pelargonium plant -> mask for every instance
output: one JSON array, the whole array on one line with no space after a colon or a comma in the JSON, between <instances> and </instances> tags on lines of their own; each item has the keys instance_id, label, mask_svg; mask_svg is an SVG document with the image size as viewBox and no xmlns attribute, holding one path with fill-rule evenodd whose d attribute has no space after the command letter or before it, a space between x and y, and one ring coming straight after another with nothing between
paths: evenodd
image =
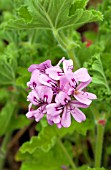
<instances>
[{"instance_id":1,"label":"pelargonium plant","mask_svg":"<svg viewBox=\"0 0 111 170\"><path fill-rule=\"evenodd\" d=\"M26 115L28 119L33 118L38 122L42 119L45 114L47 120L50 125L56 124L58 128L65 127L69 127L71 124L71 114L75 120L80 123L86 120L86 116L85 115L80 109L81 108L87 108L91 104L92 100L97 98L96 95L85 91L84 89L87 87L92 80L86 68L81 68L73 72L73 62L71 59L67 60L63 57L56 66L52 66L50 60L46 60L46 61L40 64L35 64L31 65L28 69L28 71L32 73L30 81L27 84L28 86L31 90L28 95L26 100L30 102L28 112Z\"/></svg>"}]
</instances>

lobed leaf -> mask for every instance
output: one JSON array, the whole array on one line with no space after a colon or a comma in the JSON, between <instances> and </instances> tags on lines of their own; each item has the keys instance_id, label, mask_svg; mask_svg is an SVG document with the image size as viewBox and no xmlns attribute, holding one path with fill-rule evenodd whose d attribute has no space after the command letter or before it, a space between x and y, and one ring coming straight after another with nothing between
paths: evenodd
<instances>
[{"instance_id":1,"label":"lobed leaf","mask_svg":"<svg viewBox=\"0 0 111 170\"><path fill-rule=\"evenodd\" d=\"M93 71L93 83L98 84L96 85L100 85L104 86L109 92L109 88L106 76L105 75L101 60L101 59L99 54L97 54L94 56L93 57L90 61L92 61L88 63L87 62L86 67L90 67L89 70Z\"/></svg>"},{"instance_id":2,"label":"lobed leaf","mask_svg":"<svg viewBox=\"0 0 111 170\"><path fill-rule=\"evenodd\" d=\"M18 13L19 16L14 19L14 18L8 22L7 27L12 28L21 28L19 29L30 28L49 29L55 31L53 30L58 30L66 28L72 26L77 26L85 23L90 22L101 20L103 19L102 15L99 11L91 10L85 10L85 7L88 1L86 0L82 1L82 0L72 2L72 0L47 0L26 0L24 4L24 5L19 8Z\"/></svg>"},{"instance_id":3,"label":"lobed leaf","mask_svg":"<svg viewBox=\"0 0 111 170\"><path fill-rule=\"evenodd\" d=\"M17 160L23 160L22 167L21 165L21 170L31 170L29 169L38 170L36 169L44 170L48 169L49 170L61 170L63 166L64 167L67 167L68 169L69 163L68 159L64 153L64 152L58 143L48 152L45 152L39 149L37 149L32 153L34 154L28 154L30 153L23 154L22 152L22 154L18 152L17 156L16 157Z\"/></svg>"},{"instance_id":4,"label":"lobed leaf","mask_svg":"<svg viewBox=\"0 0 111 170\"><path fill-rule=\"evenodd\" d=\"M43 131L42 129L38 136L35 136L31 138L31 141L24 143L20 149L20 152L25 153L25 152L32 153L37 149L40 149L46 152L47 152L52 148L50 147L54 146L56 139L56 138L53 128L49 126L48 126L44 128L43 127Z\"/></svg>"}]
</instances>

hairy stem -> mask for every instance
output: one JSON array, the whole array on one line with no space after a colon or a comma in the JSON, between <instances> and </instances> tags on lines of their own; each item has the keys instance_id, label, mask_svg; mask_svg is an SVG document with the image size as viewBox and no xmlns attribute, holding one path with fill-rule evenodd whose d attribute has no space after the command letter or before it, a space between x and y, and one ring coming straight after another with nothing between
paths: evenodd
<instances>
[{"instance_id":1,"label":"hairy stem","mask_svg":"<svg viewBox=\"0 0 111 170\"><path fill-rule=\"evenodd\" d=\"M58 143L61 148L66 156L69 162L73 169L73 170L77 170L77 169L73 161L72 160L72 159L64 146L60 139L58 139Z\"/></svg>"},{"instance_id":2,"label":"hairy stem","mask_svg":"<svg viewBox=\"0 0 111 170\"><path fill-rule=\"evenodd\" d=\"M102 153L103 144L104 130L104 126L100 124L97 124L97 131L96 144L95 158L95 167L101 167L101 163Z\"/></svg>"},{"instance_id":3,"label":"hairy stem","mask_svg":"<svg viewBox=\"0 0 111 170\"><path fill-rule=\"evenodd\" d=\"M74 68L74 70L77 70L79 67L79 62L74 54L74 50L70 50L68 51L67 51L69 58L73 60Z\"/></svg>"},{"instance_id":4,"label":"hairy stem","mask_svg":"<svg viewBox=\"0 0 111 170\"><path fill-rule=\"evenodd\" d=\"M79 62L74 54L74 49L73 48L69 48L69 42L66 38L64 34L63 35L62 31L60 35L57 30L53 30L53 33L55 38L58 42L62 49L68 54L69 58L73 60L75 70L77 70L79 67Z\"/></svg>"}]
</instances>

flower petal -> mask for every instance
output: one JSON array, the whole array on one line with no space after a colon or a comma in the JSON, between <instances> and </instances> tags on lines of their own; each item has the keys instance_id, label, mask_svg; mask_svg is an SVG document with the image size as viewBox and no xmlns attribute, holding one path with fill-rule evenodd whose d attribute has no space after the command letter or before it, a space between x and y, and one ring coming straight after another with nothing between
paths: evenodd
<instances>
[{"instance_id":1,"label":"flower petal","mask_svg":"<svg viewBox=\"0 0 111 170\"><path fill-rule=\"evenodd\" d=\"M78 81L85 82L89 80L91 78L89 74L88 73L88 72L86 68L82 68L78 69L78 70L74 72L74 75Z\"/></svg>"},{"instance_id":2,"label":"flower petal","mask_svg":"<svg viewBox=\"0 0 111 170\"><path fill-rule=\"evenodd\" d=\"M69 110L68 112L65 106L64 111L62 115L61 121L61 125L64 127L69 127L71 124L71 116Z\"/></svg>"},{"instance_id":3,"label":"flower petal","mask_svg":"<svg viewBox=\"0 0 111 170\"><path fill-rule=\"evenodd\" d=\"M73 91L73 88L70 86L69 81L66 77L65 75L63 76L61 76L60 81L60 89L69 95L71 95Z\"/></svg>"},{"instance_id":4,"label":"flower petal","mask_svg":"<svg viewBox=\"0 0 111 170\"><path fill-rule=\"evenodd\" d=\"M75 108L75 109L71 111L71 113L74 118L77 122L81 123L81 122L86 120L86 117L82 111L77 108Z\"/></svg>"},{"instance_id":5,"label":"flower petal","mask_svg":"<svg viewBox=\"0 0 111 170\"><path fill-rule=\"evenodd\" d=\"M42 119L42 118L46 112L46 105L45 104L41 106L37 109L35 115L34 113L35 121L38 122Z\"/></svg>"},{"instance_id":6,"label":"flower petal","mask_svg":"<svg viewBox=\"0 0 111 170\"><path fill-rule=\"evenodd\" d=\"M62 112L63 108L56 103L53 103L49 104L46 106L47 114L54 116L56 116L60 114Z\"/></svg>"},{"instance_id":7,"label":"flower petal","mask_svg":"<svg viewBox=\"0 0 111 170\"><path fill-rule=\"evenodd\" d=\"M75 74L71 71L67 71L65 74L66 77L70 84L73 88L76 88L78 81L77 83L76 76L73 75Z\"/></svg>"},{"instance_id":8,"label":"flower petal","mask_svg":"<svg viewBox=\"0 0 111 170\"><path fill-rule=\"evenodd\" d=\"M46 103L51 103L53 95L53 92L51 88L46 86L38 86L37 88L36 86L36 91L40 99Z\"/></svg>"},{"instance_id":9,"label":"flower petal","mask_svg":"<svg viewBox=\"0 0 111 170\"><path fill-rule=\"evenodd\" d=\"M40 75L39 69L38 71L37 69L33 71L31 77L30 81L27 83L27 86L31 88L32 89L33 89L37 86L40 85L39 79L38 79Z\"/></svg>"},{"instance_id":10,"label":"flower petal","mask_svg":"<svg viewBox=\"0 0 111 170\"><path fill-rule=\"evenodd\" d=\"M27 101L29 101L34 105L38 105L39 103L39 97L36 91L37 90L31 90L33 91L29 92L29 95L27 97Z\"/></svg>"},{"instance_id":11,"label":"flower petal","mask_svg":"<svg viewBox=\"0 0 111 170\"><path fill-rule=\"evenodd\" d=\"M50 78L46 75L44 74L40 74L42 75L38 77L40 78L38 78L40 83L46 86L53 87L51 86L56 86L56 82Z\"/></svg>"},{"instance_id":12,"label":"flower petal","mask_svg":"<svg viewBox=\"0 0 111 170\"><path fill-rule=\"evenodd\" d=\"M55 116L49 115L47 113L47 119L49 123L53 123L52 122L56 124L60 123L61 117L60 119L60 115Z\"/></svg>"},{"instance_id":13,"label":"flower petal","mask_svg":"<svg viewBox=\"0 0 111 170\"><path fill-rule=\"evenodd\" d=\"M31 110L32 104L31 102L28 107L28 111L26 115L26 116L28 119L33 118L36 112L35 110Z\"/></svg>"},{"instance_id":14,"label":"flower petal","mask_svg":"<svg viewBox=\"0 0 111 170\"><path fill-rule=\"evenodd\" d=\"M60 80L60 77L64 74L62 70L61 71L60 67L56 66L57 67L53 67L46 69L46 74L48 74L50 78L52 78L54 80Z\"/></svg>"},{"instance_id":15,"label":"flower petal","mask_svg":"<svg viewBox=\"0 0 111 170\"><path fill-rule=\"evenodd\" d=\"M59 92L56 96L55 101L57 104L66 105L71 99L66 93L61 91L62 92Z\"/></svg>"},{"instance_id":16,"label":"flower petal","mask_svg":"<svg viewBox=\"0 0 111 170\"><path fill-rule=\"evenodd\" d=\"M97 99L97 96L95 94L87 92L85 92L84 95L85 96L90 99Z\"/></svg>"},{"instance_id":17,"label":"flower petal","mask_svg":"<svg viewBox=\"0 0 111 170\"><path fill-rule=\"evenodd\" d=\"M63 69L65 73L68 71L72 71L73 69L73 62L70 58L70 60L64 60L63 63Z\"/></svg>"},{"instance_id":18,"label":"flower petal","mask_svg":"<svg viewBox=\"0 0 111 170\"><path fill-rule=\"evenodd\" d=\"M78 102L80 101L75 100L71 100L70 105L71 109L76 107L79 108L85 108L90 107L88 105Z\"/></svg>"},{"instance_id":19,"label":"flower petal","mask_svg":"<svg viewBox=\"0 0 111 170\"><path fill-rule=\"evenodd\" d=\"M51 67L51 60L45 60L47 61L40 63L42 64L35 64L31 65L28 69L29 72L33 72L36 68L37 69L41 72L45 72L46 69L50 67Z\"/></svg>"},{"instance_id":20,"label":"flower petal","mask_svg":"<svg viewBox=\"0 0 111 170\"><path fill-rule=\"evenodd\" d=\"M88 86L88 85L92 80L92 78L91 78L86 82L81 82L76 89L79 90L81 90Z\"/></svg>"},{"instance_id":21,"label":"flower petal","mask_svg":"<svg viewBox=\"0 0 111 170\"><path fill-rule=\"evenodd\" d=\"M78 94L74 94L74 96L78 101L87 105L90 105L92 101L88 99L88 98L85 93L86 92L80 91L82 92L78 92Z\"/></svg>"}]
</instances>

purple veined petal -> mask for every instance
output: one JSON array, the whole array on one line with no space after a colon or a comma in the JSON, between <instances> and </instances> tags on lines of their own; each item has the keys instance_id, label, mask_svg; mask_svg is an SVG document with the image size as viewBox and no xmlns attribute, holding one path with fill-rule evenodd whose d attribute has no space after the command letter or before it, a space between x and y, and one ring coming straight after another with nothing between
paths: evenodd
<instances>
[{"instance_id":1,"label":"purple veined petal","mask_svg":"<svg viewBox=\"0 0 111 170\"><path fill-rule=\"evenodd\" d=\"M55 116L49 115L47 113L47 118L48 122L52 122L56 124L59 123L60 123L61 119L60 115Z\"/></svg>"},{"instance_id":2,"label":"purple veined petal","mask_svg":"<svg viewBox=\"0 0 111 170\"><path fill-rule=\"evenodd\" d=\"M64 75L60 77L60 89L63 90L64 90L65 86L68 86L66 85L70 83L69 82L65 75Z\"/></svg>"},{"instance_id":3,"label":"purple veined petal","mask_svg":"<svg viewBox=\"0 0 111 170\"><path fill-rule=\"evenodd\" d=\"M85 94L85 92L81 91L82 92L78 92L78 94L74 94L74 96L76 99L77 100L82 103L87 104L85 105L90 105L92 101L88 99L88 98Z\"/></svg>"},{"instance_id":4,"label":"purple veined petal","mask_svg":"<svg viewBox=\"0 0 111 170\"><path fill-rule=\"evenodd\" d=\"M70 60L64 60L63 63L63 69L65 73L66 73L66 72L71 70L72 72L73 68L73 62L70 58Z\"/></svg>"},{"instance_id":5,"label":"purple veined petal","mask_svg":"<svg viewBox=\"0 0 111 170\"><path fill-rule=\"evenodd\" d=\"M52 78L54 80L60 80L60 77L64 74L60 67L56 66L54 67L53 67L46 69L46 74L48 74L50 78Z\"/></svg>"},{"instance_id":6,"label":"purple veined petal","mask_svg":"<svg viewBox=\"0 0 111 170\"><path fill-rule=\"evenodd\" d=\"M58 93L55 98L55 102L58 104L65 105L72 99L64 92L62 91Z\"/></svg>"},{"instance_id":7,"label":"purple veined petal","mask_svg":"<svg viewBox=\"0 0 111 170\"><path fill-rule=\"evenodd\" d=\"M37 88L36 86L36 91L40 99L45 103L51 103L53 95L53 92L51 88L46 86L38 86Z\"/></svg>"},{"instance_id":8,"label":"purple veined petal","mask_svg":"<svg viewBox=\"0 0 111 170\"><path fill-rule=\"evenodd\" d=\"M80 108L86 108L90 106L85 104L78 102L80 101L75 100L71 100L70 104L70 108L71 110L75 108L75 107Z\"/></svg>"},{"instance_id":9,"label":"purple veined petal","mask_svg":"<svg viewBox=\"0 0 111 170\"><path fill-rule=\"evenodd\" d=\"M60 123L61 119L60 115L55 116L53 117L53 121L55 124Z\"/></svg>"},{"instance_id":10,"label":"purple veined petal","mask_svg":"<svg viewBox=\"0 0 111 170\"><path fill-rule=\"evenodd\" d=\"M38 64L34 64L30 65L30 67L28 69L29 72L33 72L34 70L38 68Z\"/></svg>"},{"instance_id":11,"label":"purple veined petal","mask_svg":"<svg viewBox=\"0 0 111 170\"><path fill-rule=\"evenodd\" d=\"M57 82L56 84L56 81L53 80L46 75L45 74L41 74L43 75L39 76L39 82L44 85L47 86L51 87L54 86L52 87L56 86Z\"/></svg>"},{"instance_id":12,"label":"purple veined petal","mask_svg":"<svg viewBox=\"0 0 111 170\"><path fill-rule=\"evenodd\" d=\"M79 90L81 90L88 86L92 80L92 78L91 78L86 82L81 82L76 89Z\"/></svg>"},{"instance_id":13,"label":"purple veined petal","mask_svg":"<svg viewBox=\"0 0 111 170\"><path fill-rule=\"evenodd\" d=\"M60 114L63 110L63 107L59 105L56 103L52 103L50 104L49 104L46 106L47 114L54 116L56 116Z\"/></svg>"},{"instance_id":14,"label":"purple veined petal","mask_svg":"<svg viewBox=\"0 0 111 170\"><path fill-rule=\"evenodd\" d=\"M60 89L69 95L71 95L73 91L73 88L70 86L69 81L66 77L65 75L63 76L61 76L60 81Z\"/></svg>"},{"instance_id":15,"label":"purple veined petal","mask_svg":"<svg viewBox=\"0 0 111 170\"><path fill-rule=\"evenodd\" d=\"M69 127L71 124L71 116L69 110L68 112L65 106L64 109L61 120L61 125L64 127Z\"/></svg>"},{"instance_id":16,"label":"purple veined petal","mask_svg":"<svg viewBox=\"0 0 111 170\"><path fill-rule=\"evenodd\" d=\"M29 92L29 95L27 97L27 101L29 101L33 104L35 105L39 105L40 103L40 99L36 91L37 90L31 90L33 91Z\"/></svg>"},{"instance_id":17,"label":"purple veined petal","mask_svg":"<svg viewBox=\"0 0 111 170\"><path fill-rule=\"evenodd\" d=\"M77 81L84 82L89 81L90 77L91 78L89 74L88 73L87 69L85 68L82 68L78 69L78 70L74 72L74 75L77 79Z\"/></svg>"},{"instance_id":18,"label":"purple veined petal","mask_svg":"<svg viewBox=\"0 0 111 170\"><path fill-rule=\"evenodd\" d=\"M97 99L97 96L95 94L87 92L85 92L84 95L85 96L90 99Z\"/></svg>"},{"instance_id":19,"label":"purple veined petal","mask_svg":"<svg viewBox=\"0 0 111 170\"><path fill-rule=\"evenodd\" d=\"M77 122L81 123L81 122L86 120L86 116L85 115L82 111L77 108L75 108L75 109L71 111L71 113L74 118Z\"/></svg>"},{"instance_id":20,"label":"purple veined petal","mask_svg":"<svg viewBox=\"0 0 111 170\"><path fill-rule=\"evenodd\" d=\"M26 117L29 119L33 118L35 113L35 110L31 110L32 104L31 102L28 107L28 113L27 111Z\"/></svg>"},{"instance_id":21,"label":"purple veined petal","mask_svg":"<svg viewBox=\"0 0 111 170\"><path fill-rule=\"evenodd\" d=\"M76 88L78 81L77 82L75 75L74 77L74 73L70 70L71 71L67 71L65 74L66 77L70 84L73 88Z\"/></svg>"},{"instance_id":22,"label":"purple veined petal","mask_svg":"<svg viewBox=\"0 0 111 170\"><path fill-rule=\"evenodd\" d=\"M48 123L48 124L52 126L54 123L54 122L49 119L47 119Z\"/></svg>"},{"instance_id":23,"label":"purple veined petal","mask_svg":"<svg viewBox=\"0 0 111 170\"><path fill-rule=\"evenodd\" d=\"M38 85L40 85L40 83L38 79L41 74L40 74L39 70L35 69L37 70L35 70L32 72L30 81L27 83L27 86L31 88L32 89L33 89Z\"/></svg>"},{"instance_id":24,"label":"purple veined petal","mask_svg":"<svg viewBox=\"0 0 111 170\"><path fill-rule=\"evenodd\" d=\"M38 122L40 121L46 112L46 105L42 105L44 106L41 106L37 109L35 114L34 115L35 121Z\"/></svg>"},{"instance_id":25,"label":"purple veined petal","mask_svg":"<svg viewBox=\"0 0 111 170\"><path fill-rule=\"evenodd\" d=\"M41 72L44 73L46 69L52 66L51 64L51 60L46 60L46 61L40 64L32 64L28 69L29 72L33 72L36 68L37 69Z\"/></svg>"}]
</instances>

